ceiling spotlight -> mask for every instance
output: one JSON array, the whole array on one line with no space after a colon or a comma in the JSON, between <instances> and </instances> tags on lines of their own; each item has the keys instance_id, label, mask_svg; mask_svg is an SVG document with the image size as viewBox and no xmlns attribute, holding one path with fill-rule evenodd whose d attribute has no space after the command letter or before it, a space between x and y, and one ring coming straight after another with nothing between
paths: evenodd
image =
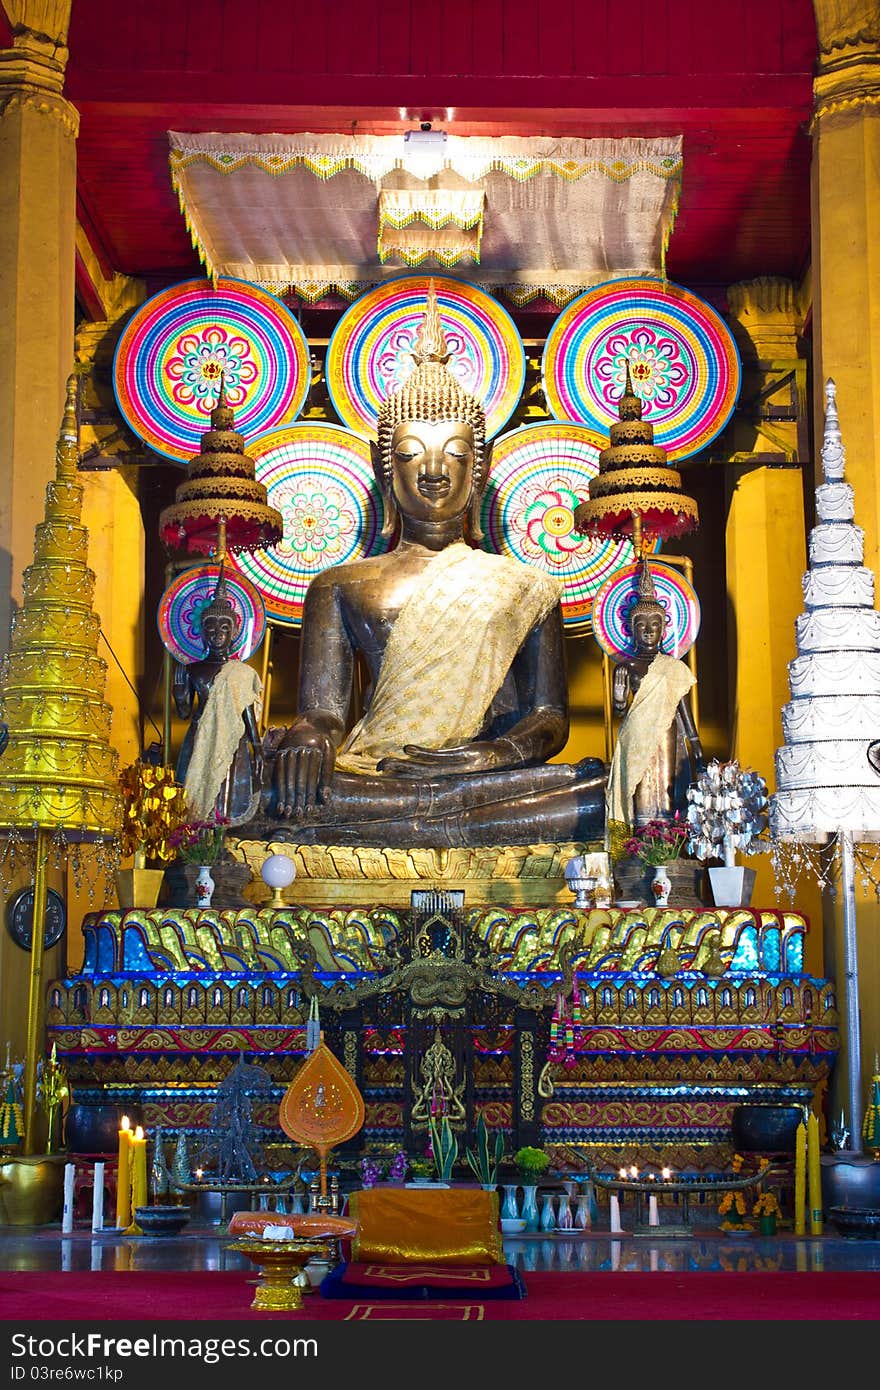
<instances>
[{"instance_id":1,"label":"ceiling spotlight","mask_svg":"<svg viewBox=\"0 0 880 1390\"><path fill-rule=\"evenodd\" d=\"M447 134L443 131L434 130L430 121L422 121L418 130L409 130L404 133L404 144L411 149L428 152L440 151L447 141Z\"/></svg>"}]
</instances>

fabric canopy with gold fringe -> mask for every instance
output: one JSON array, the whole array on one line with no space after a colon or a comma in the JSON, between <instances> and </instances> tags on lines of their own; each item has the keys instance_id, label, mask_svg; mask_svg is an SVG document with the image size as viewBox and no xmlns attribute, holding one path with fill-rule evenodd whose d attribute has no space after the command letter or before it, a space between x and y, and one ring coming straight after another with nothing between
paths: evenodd
<instances>
[{"instance_id":1,"label":"fabric canopy with gold fringe","mask_svg":"<svg viewBox=\"0 0 880 1390\"><path fill-rule=\"evenodd\" d=\"M210 275L239 277L280 294L292 290L312 301L333 290L351 298L405 266L421 263L462 264L471 274L477 250L480 283L504 288L520 301L541 293L560 305L611 275L665 275L665 253L675 220L682 175L682 136L643 139L574 139L455 136L427 147L399 136L169 132L171 176L193 243ZM415 196L424 209L418 218L402 204ZM483 195L474 221L475 195Z\"/></svg>"}]
</instances>

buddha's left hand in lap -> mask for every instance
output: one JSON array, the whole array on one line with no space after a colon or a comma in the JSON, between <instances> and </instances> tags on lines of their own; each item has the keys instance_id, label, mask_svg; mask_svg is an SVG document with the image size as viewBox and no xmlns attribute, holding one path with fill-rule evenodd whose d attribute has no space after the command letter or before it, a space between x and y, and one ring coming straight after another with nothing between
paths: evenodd
<instances>
[{"instance_id":1,"label":"buddha's left hand in lap","mask_svg":"<svg viewBox=\"0 0 880 1390\"><path fill-rule=\"evenodd\" d=\"M504 769L520 765L522 758L509 740L501 739L478 742L439 749L424 748L407 744L404 749L405 757L387 757L378 762L378 771L395 776L417 779L452 776Z\"/></svg>"}]
</instances>

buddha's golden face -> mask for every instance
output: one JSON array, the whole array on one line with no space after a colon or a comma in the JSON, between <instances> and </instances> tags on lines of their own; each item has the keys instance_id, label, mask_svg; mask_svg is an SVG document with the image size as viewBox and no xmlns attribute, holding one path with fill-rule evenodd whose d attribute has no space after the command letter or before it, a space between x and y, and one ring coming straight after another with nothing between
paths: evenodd
<instances>
[{"instance_id":1,"label":"buddha's golden face","mask_svg":"<svg viewBox=\"0 0 880 1390\"><path fill-rule=\"evenodd\" d=\"M475 450L473 429L468 423L452 421L406 421L397 425L392 433L390 450L393 475L393 492L401 514L415 520L440 521L461 516L467 508L472 493Z\"/></svg>"}]
</instances>

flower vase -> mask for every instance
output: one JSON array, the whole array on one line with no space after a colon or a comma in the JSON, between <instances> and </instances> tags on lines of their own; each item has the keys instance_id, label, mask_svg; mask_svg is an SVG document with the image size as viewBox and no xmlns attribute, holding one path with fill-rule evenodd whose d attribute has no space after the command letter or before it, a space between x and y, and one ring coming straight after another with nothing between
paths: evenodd
<instances>
[{"instance_id":1,"label":"flower vase","mask_svg":"<svg viewBox=\"0 0 880 1390\"><path fill-rule=\"evenodd\" d=\"M569 1231L573 1229L573 1217L570 1204L571 1199L569 1193L563 1193L559 1195L558 1206L557 1223L558 1229Z\"/></svg>"},{"instance_id":2,"label":"flower vase","mask_svg":"<svg viewBox=\"0 0 880 1390\"><path fill-rule=\"evenodd\" d=\"M514 1184L503 1185L504 1198L501 1210L501 1218L516 1220L520 1218L520 1214L518 1206L518 1186Z\"/></svg>"},{"instance_id":3,"label":"flower vase","mask_svg":"<svg viewBox=\"0 0 880 1390\"><path fill-rule=\"evenodd\" d=\"M763 1236L774 1236L777 1232L777 1218L775 1213L768 1213L759 1215L759 1233Z\"/></svg>"},{"instance_id":4,"label":"flower vase","mask_svg":"<svg viewBox=\"0 0 880 1390\"><path fill-rule=\"evenodd\" d=\"M210 907L215 887L215 882L211 874L211 866L205 864L199 866L195 884L196 892L196 903L198 908L203 909Z\"/></svg>"},{"instance_id":5,"label":"flower vase","mask_svg":"<svg viewBox=\"0 0 880 1390\"><path fill-rule=\"evenodd\" d=\"M526 1231L535 1232L540 1229L540 1216L537 1198L537 1184L523 1184L523 1201L521 1215L526 1221Z\"/></svg>"},{"instance_id":6,"label":"flower vase","mask_svg":"<svg viewBox=\"0 0 880 1390\"><path fill-rule=\"evenodd\" d=\"M671 888L671 881L665 864L660 864L655 867L651 885L652 896L657 907L664 907L668 905Z\"/></svg>"},{"instance_id":7,"label":"flower vase","mask_svg":"<svg viewBox=\"0 0 880 1390\"><path fill-rule=\"evenodd\" d=\"M590 1197L588 1192L579 1194L576 1200L576 1208L574 1222L576 1230L586 1230L591 1228Z\"/></svg>"},{"instance_id":8,"label":"flower vase","mask_svg":"<svg viewBox=\"0 0 880 1390\"><path fill-rule=\"evenodd\" d=\"M544 1196L541 1209L540 1226L541 1231L546 1232L552 1232L556 1227L556 1220L553 1195L548 1193Z\"/></svg>"}]
</instances>

